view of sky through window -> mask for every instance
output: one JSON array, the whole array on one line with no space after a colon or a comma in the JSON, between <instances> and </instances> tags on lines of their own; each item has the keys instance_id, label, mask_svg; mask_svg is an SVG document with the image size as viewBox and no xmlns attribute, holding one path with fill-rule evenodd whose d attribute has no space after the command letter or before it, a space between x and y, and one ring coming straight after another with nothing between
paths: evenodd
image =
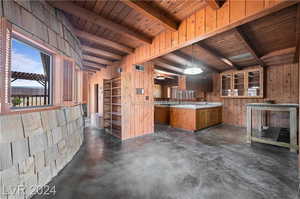
<instances>
[{"instance_id":1,"label":"view of sky through window","mask_svg":"<svg viewBox=\"0 0 300 199\"><path fill-rule=\"evenodd\" d=\"M14 39L12 41L12 52L11 56L12 66L11 70L14 71L31 73L44 74L44 71L39 50L28 45L18 40ZM42 87L42 85L35 81L27 80L17 80L13 82L12 81L12 86L15 87Z\"/></svg>"}]
</instances>

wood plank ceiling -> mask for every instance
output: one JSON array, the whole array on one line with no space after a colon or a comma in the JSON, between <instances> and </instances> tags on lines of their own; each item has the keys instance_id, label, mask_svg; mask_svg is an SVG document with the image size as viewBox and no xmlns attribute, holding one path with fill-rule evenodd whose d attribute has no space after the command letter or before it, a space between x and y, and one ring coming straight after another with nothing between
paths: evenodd
<instances>
[{"instance_id":1,"label":"wood plank ceiling","mask_svg":"<svg viewBox=\"0 0 300 199\"><path fill-rule=\"evenodd\" d=\"M110 61L120 60L120 57L133 52L134 49L146 43L151 43L153 38L161 32L167 30L175 31L182 20L191 15L198 10L210 5L212 1L219 1L217 0L174 0L170 1L158 0L151 1L147 0L138 2L129 0L84 0L62 1L52 1L48 0L49 4L61 10L65 13L76 30L76 33L80 40L83 46L83 51L86 56L93 56ZM95 51L91 49L98 49Z\"/></svg>"},{"instance_id":2,"label":"wood plank ceiling","mask_svg":"<svg viewBox=\"0 0 300 199\"><path fill-rule=\"evenodd\" d=\"M147 0L143 1L121 0L74 0L72 1L48 1L51 5L59 9L63 10L75 28L75 32L81 42L86 66L96 68L92 63L97 64L101 67L119 60L125 55L133 52L134 49L146 43L151 43L153 38L161 32L167 30L176 30L182 20L188 17L198 10L209 6L216 10L225 2L221 0L174 0L170 1L162 0ZM156 66L161 69L164 68L167 72L182 73L184 68L193 64L200 65L205 72L218 72L234 68L239 69L249 66L256 65L267 66L271 64L290 63L296 60L294 54L296 50L296 43L299 43L300 39L296 37L296 25L299 36L299 15L300 9L295 5L236 28L209 38L190 46L171 53L154 60Z\"/></svg>"},{"instance_id":3,"label":"wood plank ceiling","mask_svg":"<svg viewBox=\"0 0 300 199\"><path fill-rule=\"evenodd\" d=\"M241 69L250 66L259 65L263 67L271 65L293 63L297 44L296 38L297 16L300 9L296 8L300 5L296 5L284 9L276 13L272 14L236 28L214 36L197 43L192 46L185 47L177 51L161 57L158 59L173 63L173 66L183 69L191 65L175 57L174 54L183 58L187 56L194 57L194 59L188 59L191 60L195 60L208 72L215 70L219 71L219 72L230 69ZM162 65L159 63L155 62L158 67Z\"/></svg>"}]
</instances>

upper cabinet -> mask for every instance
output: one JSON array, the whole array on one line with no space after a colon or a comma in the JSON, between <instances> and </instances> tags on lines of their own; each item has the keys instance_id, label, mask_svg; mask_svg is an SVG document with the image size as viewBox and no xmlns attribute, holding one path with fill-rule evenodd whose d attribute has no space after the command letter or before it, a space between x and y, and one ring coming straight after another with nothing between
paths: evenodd
<instances>
[{"instance_id":1,"label":"upper cabinet","mask_svg":"<svg viewBox=\"0 0 300 199\"><path fill-rule=\"evenodd\" d=\"M233 80L232 75L234 74L230 73L223 73L221 76L221 96L231 96L232 94L232 78Z\"/></svg>"},{"instance_id":2,"label":"upper cabinet","mask_svg":"<svg viewBox=\"0 0 300 199\"><path fill-rule=\"evenodd\" d=\"M237 71L233 71L221 73L221 97L234 98L263 98L263 69L261 68L256 68L252 69L242 70Z\"/></svg>"}]
</instances>

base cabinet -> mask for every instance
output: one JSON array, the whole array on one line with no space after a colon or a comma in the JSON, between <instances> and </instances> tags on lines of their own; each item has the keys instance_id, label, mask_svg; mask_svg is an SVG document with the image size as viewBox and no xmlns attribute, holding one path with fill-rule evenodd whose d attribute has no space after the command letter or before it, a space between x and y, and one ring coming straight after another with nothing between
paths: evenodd
<instances>
[{"instance_id":1,"label":"base cabinet","mask_svg":"<svg viewBox=\"0 0 300 199\"><path fill-rule=\"evenodd\" d=\"M160 124L164 124L169 125L170 121L170 107L159 106L155 106L154 113L154 122Z\"/></svg>"},{"instance_id":2,"label":"base cabinet","mask_svg":"<svg viewBox=\"0 0 300 199\"><path fill-rule=\"evenodd\" d=\"M222 123L222 107L214 107L216 108L195 109L172 108L170 110L170 125L175 128L179 128L184 129L190 131L195 131L212 126L218 124Z\"/></svg>"},{"instance_id":3,"label":"base cabinet","mask_svg":"<svg viewBox=\"0 0 300 199\"><path fill-rule=\"evenodd\" d=\"M218 108L202 109L198 109L196 112L196 122L197 130L209 127L217 124L222 123L222 107L216 107Z\"/></svg>"}]
</instances>

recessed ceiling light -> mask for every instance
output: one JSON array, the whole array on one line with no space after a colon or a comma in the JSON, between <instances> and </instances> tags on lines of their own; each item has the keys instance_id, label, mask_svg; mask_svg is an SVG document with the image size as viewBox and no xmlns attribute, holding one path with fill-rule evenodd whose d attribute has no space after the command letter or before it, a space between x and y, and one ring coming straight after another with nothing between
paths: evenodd
<instances>
[{"instance_id":1,"label":"recessed ceiling light","mask_svg":"<svg viewBox=\"0 0 300 199\"><path fill-rule=\"evenodd\" d=\"M204 71L200 68L196 67L191 67L193 68L188 68L184 69L184 74L191 75L195 75L200 74Z\"/></svg>"}]
</instances>

